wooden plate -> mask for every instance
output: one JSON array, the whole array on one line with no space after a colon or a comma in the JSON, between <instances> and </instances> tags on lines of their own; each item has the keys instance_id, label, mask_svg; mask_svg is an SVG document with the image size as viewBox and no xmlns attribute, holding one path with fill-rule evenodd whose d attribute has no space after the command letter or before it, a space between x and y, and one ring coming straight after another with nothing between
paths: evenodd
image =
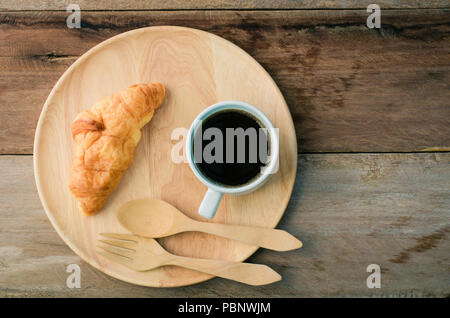
<instances>
[{"instance_id":1,"label":"wooden plate","mask_svg":"<svg viewBox=\"0 0 450 318\"><path fill-rule=\"evenodd\" d=\"M284 98L268 73L250 56L233 44L213 34L189 28L164 26L139 29L121 34L101 43L80 57L60 78L46 101L39 120L34 143L34 170L39 195L49 219L62 239L84 260L101 271L121 280L144 286L165 287L189 285L209 279L210 275L173 266L162 267L148 272L136 272L111 262L96 254L96 242L101 232L127 233L116 221L115 213L122 204L130 200L145 197L155 197L167 201L194 219L202 219L196 212L207 188L194 176L187 163L174 163L170 153L177 150L182 138L171 139L175 128L188 128L198 113L211 104L224 100L241 100L254 105L263 111L280 131L280 170L259 191L243 196L224 196L213 222L275 227L282 216L290 197L296 173L297 159L296 137L292 120ZM96 216L87 217L80 212L68 189L73 147L71 135L71 122L78 113L102 97L123 89L133 84L160 81L166 86L167 96L163 105L143 131L143 136L136 150L134 162L125 174L118 188L111 194L105 207ZM256 251L256 247L201 233L189 232L159 240L168 251L185 256L243 261Z\"/></svg>"}]
</instances>

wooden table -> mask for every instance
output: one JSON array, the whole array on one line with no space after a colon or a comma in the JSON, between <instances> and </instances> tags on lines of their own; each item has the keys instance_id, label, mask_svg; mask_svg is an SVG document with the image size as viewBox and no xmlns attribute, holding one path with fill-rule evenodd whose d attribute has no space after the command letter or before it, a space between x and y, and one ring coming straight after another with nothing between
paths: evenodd
<instances>
[{"instance_id":1,"label":"wooden table","mask_svg":"<svg viewBox=\"0 0 450 318\"><path fill-rule=\"evenodd\" d=\"M450 287L450 1L387 0L377 1L381 8L381 29L369 29L366 25L368 1L297 1L293 0L209 1L204 0L128 1L77 1L82 10L80 29L68 29L66 25L67 12L64 1L1 0L0 9L0 296L50 296L217 297L398 296L449 296ZM290 204L279 226L305 241L302 250L283 253L259 250L249 261L268 264L284 276L282 281L272 285L255 288L217 278L195 286L171 289L137 287L111 278L87 265L62 242L48 221L37 195L32 169L33 139L37 120L44 102L57 79L79 56L101 41L127 30L151 25L182 25L213 32L237 44L259 61L275 79L287 100L295 123L299 146L298 176ZM81 266L81 289L68 289L66 267L73 262ZM381 268L381 288L369 289L366 284L368 264L378 264Z\"/></svg>"}]
</instances>

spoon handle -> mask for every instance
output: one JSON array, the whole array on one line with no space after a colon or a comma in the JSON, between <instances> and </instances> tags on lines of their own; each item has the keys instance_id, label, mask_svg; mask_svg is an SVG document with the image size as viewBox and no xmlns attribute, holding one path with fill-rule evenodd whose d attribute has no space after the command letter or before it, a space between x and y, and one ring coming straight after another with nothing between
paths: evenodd
<instances>
[{"instance_id":1,"label":"spoon handle","mask_svg":"<svg viewBox=\"0 0 450 318\"><path fill-rule=\"evenodd\" d=\"M200 222L196 222L191 225L192 230L199 231L239 241L244 243L278 251L286 251L301 248L303 244L302 242L287 232L283 230L249 226L223 224Z\"/></svg>"},{"instance_id":2,"label":"spoon handle","mask_svg":"<svg viewBox=\"0 0 450 318\"><path fill-rule=\"evenodd\" d=\"M167 265L175 265L195 270L212 275L243 283L246 284L256 286L268 284L281 280L281 276L268 266L260 264L244 263L234 262L222 260L204 259L192 258L179 256L175 256L169 261Z\"/></svg>"}]
</instances>

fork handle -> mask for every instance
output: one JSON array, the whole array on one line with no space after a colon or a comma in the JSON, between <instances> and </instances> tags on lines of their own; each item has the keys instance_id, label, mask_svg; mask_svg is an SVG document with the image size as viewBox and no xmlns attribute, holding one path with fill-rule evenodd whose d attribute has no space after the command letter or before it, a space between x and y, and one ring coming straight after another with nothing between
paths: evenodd
<instances>
[{"instance_id":1,"label":"fork handle","mask_svg":"<svg viewBox=\"0 0 450 318\"><path fill-rule=\"evenodd\" d=\"M205 259L191 258L179 256L175 256L168 264L175 265L195 270L212 275L254 286L269 284L281 280L281 276L268 266L260 264L244 263L235 262L220 260Z\"/></svg>"}]
</instances>

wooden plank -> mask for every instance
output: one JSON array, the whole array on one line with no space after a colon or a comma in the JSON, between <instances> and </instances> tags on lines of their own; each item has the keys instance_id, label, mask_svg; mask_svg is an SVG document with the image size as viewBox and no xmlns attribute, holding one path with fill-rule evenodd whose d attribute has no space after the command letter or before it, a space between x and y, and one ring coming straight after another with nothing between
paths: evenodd
<instances>
[{"instance_id":1,"label":"wooden plank","mask_svg":"<svg viewBox=\"0 0 450 318\"><path fill-rule=\"evenodd\" d=\"M279 226L303 240L305 246L300 250L282 253L265 250L259 251L248 261L267 264L284 276L281 282L267 286L255 288L217 278L195 286L172 289L163 289L136 287L113 279L87 265L71 252L56 234L46 217L35 190L31 156L0 156L0 194L0 297L9 296L162 297L188 297L194 295L198 297L231 297L380 296L403 297L407 296L442 297L450 294L450 242L450 210L449 177L450 153L420 154L307 154L299 157L297 182L288 209ZM81 265L81 289L72 290L66 287L66 266L72 263ZM382 269L380 290L366 288L367 268L368 264L379 264Z\"/></svg>"},{"instance_id":2,"label":"wooden plank","mask_svg":"<svg viewBox=\"0 0 450 318\"><path fill-rule=\"evenodd\" d=\"M150 1L134 0L76 0L78 1L66 0L37 1L29 0L3 0L0 6L0 10L65 10L69 4L76 2L82 10L160 10L169 9L174 10L197 9L320 9L342 9L365 8L370 4L374 2L370 0L350 0L340 1L318 0L237 0L232 1L226 0L154 0ZM447 0L431 0L427 1L413 0L402 1L398 0L379 0L375 2L384 9L401 8L448 8L450 5Z\"/></svg>"},{"instance_id":3,"label":"wooden plank","mask_svg":"<svg viewBox=\"0 0 450 318\"><path fill-rule=\"evenodd\" d=\"M449 10L388 10L382 14L382 30L369 30L365 24L367 13L363 10L308 10L304 11L145 11L123 12L82 12L82 29L68 29L65 24L66 12L30 12L0 13L0 116L6 120L0 121L0 154L31 154L35 126L44 101L57 79L76 58L101 41L125 31L140 27L156 25L182 25L201 29L215 33L237 44L257 59L274 78L286 98L295 122L300 152L404 152L449 149L450 121L450 17Z\"/></svg>"}]
</instances>

